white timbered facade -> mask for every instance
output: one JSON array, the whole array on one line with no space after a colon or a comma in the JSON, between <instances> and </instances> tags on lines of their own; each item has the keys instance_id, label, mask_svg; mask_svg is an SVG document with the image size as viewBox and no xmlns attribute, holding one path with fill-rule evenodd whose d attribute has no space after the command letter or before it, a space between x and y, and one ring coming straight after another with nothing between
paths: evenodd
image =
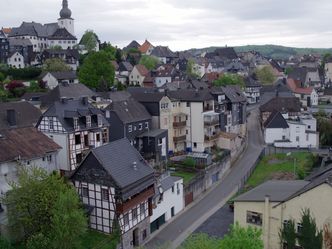
<instances>
[{"instance_id":1,"label":"white timbered facade","mask_svg":"<svg viewBox=\"0 0 332 249\"><path fill-rule=\"evenodd\" d=\"M153 169L145 163L138 151L133 147L127 139L121 139L116 141L92 150L79 166L71 178L89 214L89 224L91 228L106 233L112 233L116 224L121 230L121 243L123 249L130 249L140 245L147 239L150 233L150 217L152 214L152 201L155 191L155 182ZM123 151L126 151L126 156L122 157Z\"/></svg>"},{"instance_id":2,"label":"white timbered facade","mask_svg":"<svg viewBox=\"0 0 332 249\"><path fill-rule=\"evenodd\" d=\"M55 102L43 115L41 119L37 125L38 129L51 138L62 147L62 149L59 154L59 163L61 171L72 171L77 167L92 148L98 147L109 142L108 123L99 110L88 103L87 98L83 98L80 100L66 100L64 99L59 102Z\"/></svg>"}]
</instances>

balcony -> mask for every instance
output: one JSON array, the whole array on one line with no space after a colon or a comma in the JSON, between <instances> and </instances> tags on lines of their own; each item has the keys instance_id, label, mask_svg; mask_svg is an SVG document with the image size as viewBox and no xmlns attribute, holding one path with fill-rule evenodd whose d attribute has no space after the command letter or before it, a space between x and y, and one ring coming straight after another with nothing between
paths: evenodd
<instances>
[{"instance_id":1,"label":"balcony","mask_svg":"<svg viewBox=\"0 0 332 249\"><path fill-rule=\"evenodd\" d=\"M212 132L214 133L210 134L205 135L205 142L208 142L213 141L218 139L220 135L220 131L215 131L217 132Z\"/></svg>"},{"instance_id":2,"label":"balcony","mask_svg":"<svg viewBox=\"0 0 332 249\"><path fill-rule=\"evenodd\" d=\"M219 119L213 119L211 120L204 120L204 125L207 126L214 126L219 125Z\"/></svg>"},{"instance_id":3,"label":"balcony","mask_svg":"<svg viewBox=\"0 0 332 249\"><path fill-rule=\"evenodd\" d=\"M182 141L186 141L186 135L181 135L183 136L174 136L173 139L174 143L177 143Z\"/></svg>"},{"instance_id":4,"label":"balcony","mask_svg":"<svg viewBox=\"0 0 332 249\"><path fill-rule=\"evenodd\" d=\"M173 122L173 128L182 128L186 126L186 121L183 121L179 122Z\"/></svg>"}]
</instances>

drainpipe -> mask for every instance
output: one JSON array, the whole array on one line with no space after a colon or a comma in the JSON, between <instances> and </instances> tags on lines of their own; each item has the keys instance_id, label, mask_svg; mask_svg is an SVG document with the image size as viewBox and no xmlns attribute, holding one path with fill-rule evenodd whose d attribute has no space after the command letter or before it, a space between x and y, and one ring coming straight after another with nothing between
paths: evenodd
<instances>
[{"instance_id":1,"label":"drainpipe","mask_svg":"<svg viewBox=\"0 0 332 249\"><path fill-rule=\"evenodd\" d=\"M270 224L270 197L271 196L267 195L265 197L264 207L263 222L263 235L264 249L269 249L269 242Z\"/></svg>"}]
</instances>

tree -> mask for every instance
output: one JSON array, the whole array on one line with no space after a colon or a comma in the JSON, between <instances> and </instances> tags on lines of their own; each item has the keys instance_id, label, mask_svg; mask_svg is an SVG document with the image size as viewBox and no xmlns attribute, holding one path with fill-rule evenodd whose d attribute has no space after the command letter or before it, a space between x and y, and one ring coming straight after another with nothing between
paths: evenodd
<instances>
[{"instance_id":1,"label":"tree","mask_svg":"<svg viewBox=\"0 0 332 249\"><path fill-rule=\"evenodd\" d=\"M206 234L202 233L198 234L194 234L189 237L180 248L183 249L220 249L220 239L210 237Z\"/></svg>"},{"instance_id":2,"label":"tree","mask_svg":"<svg viewBox=\"0 0 332 249\"><path fill-rule=\"evenodd\" d=\"M186 74L190 77L195 78L199 78L199 76L194 70L195 61L193 59L189 59L187 63L186 70Z\"/></svg>"},{"instance_id":3,"label":"tree","mask_svg":"<svg viewBox=\"0 0 332 249\"><path fill-rule=\"evenodd\" d=\"M286 223L284 223L284 224L280 231L279 235L281 242L287 244L287 249L295 249L296 243L296 235L295 224L294 220L290 220Z\"/></svg>"},{"instance_id":4,"label":"tree","mask_svg":"<svg viewBox=\"0 0 332 249\"><path fill-rule=\"evenodd\" d=\"M117 49L115 54L115 58L118 64L119 63L122 61L122 50L121 49Z\"/></svg>"},{"instance_id":5,"label":"tree","mask_svg":"<svg viewBox=\"0 0 332 249\"><path fill-rule=\"evenodd\" d=\"M93 30L86 30L81 39L80 44L85 46L85 48L88 52L95 51L96 48L98 43L98 36L95 34Z\"/></svg>"},{"instance_id":6,"label":"tree","mask_svg":"<svg viewBox=\"0 0 332 249\"><path fill-rule=\"evenodd\" d=\"M113 82L114 84L115 71L113 66L107 54L103 50L98 52L91 52L85 59L80 69L78 74L80 82L81 82L92 88L96 89L102 77L113 86Z\"/></svg>"},{"instance_id":7,"label":"tree","mask_svg":"<svg viewBox=\"0 0 332 249\"><path fill-rule=\"evenodd\" d=\"M1 71L0 73L0 82L3 82L5 80L5 76Z\"/></svg>"},{"instance_id":8,"label":"tree","mask_svg":"<svg viewBox=\"0 0 332 249\"><path fill-rule=\"evenodd\" d=\"M103 76L102 76L96 89L96 91L101 92L108 92L110 89L110 84L105 80Z\"/></svg>"},{"instance_id":9,"label":"tree","mask_svg":"<svg viewBox=\"0 0 332 249\"><path fill-rule=\"evenodd\" d=\"M48 49L57 51L62 50L62 47L59 45L54 45L56 46L52 46Z\"/></svg>"},{"instance_id":10,"label":"tree","mask_svg":"<svg viewBox=\"0 0 332 249\"><path fill-rule=\"evenodd\" d=\"M244 228L240 227L238 223L235 223L237 224L231 226L230 233L223 238L221 242L221 249L263 249L264 245L263 246L263 242L261 239L262 231L256 228L250 227Z\"/></svg>"},{"instance_id":11,"label":"tree","mask_svg":"<svg viewBox=\"0 0 332 249\"><path fill-rule=\"evenodd\" d=\"M43 67L43 71L48 72L68 71L70 71L72 70L70 66L67 65L64 61L59 58L50 58L52 59L47 59L44 63Z\"/></svg>"},{"instance_id":12,"label":"tree","mask_svg":"<svg viewBox=\"0 0 332 249\"><path fill-rule=\"evenodd\" d=\"M139 63L139 64L143 65L149 70L155 69L157 65L159 62L160 61L156 58L152 56L147 55L143 55L140 60Z\"/></svg>"},{"instance_id":13,"label":"tree","mask_svg":"<svg viewBox=\"0 0 332 249\"><path fill-rule=\"evenodd\" d=\"M48 174L45 170L34 167L29 168L21 166L18 169L18 183L11 183L12 190L8 192L4 200L8 207L8 213L9 223L16 233L23 230L27 244L32 248L37 248L42 245L44 246L38 248L49 248L56 249L69 247L62 247L63 243L72 246L69 248L80 248L71 239L76 239L84 235L87 224L86 218L80 206L79 201L74 188L66 183L62 177L57 173ZM43 245L50 244L46 247Z\"/></svg>"},{"instance_id":14,"label":"tree","mask_svg":"<svg viewBox=\"0 0 332 249\"><path fill-rule=\"evenodd\" d=\"M332 124L330 120L327 115L323 109L320 109L318 113L316 114L318 130L319 132L320 145L331 146L332 144Z\"/></svg>"},{"instance_id":15,"label":"tree","mask_svg":"<svg viewBox=\"0 0 332 249\"><path fill-rule=\"evenodd\" d=\"M102 48L101 51L105 52L109 59L109 60L113 61L117 59L116 58L117 48L112 46L110 43L104 43Z\"/></svg>"},{"instance_id":16,"label":"tree","mask_svg":"<svg viewBox=\"0 0 332 249\"><path fill-rule=\"evenodd\" d=\"M256 69L255 72L259 81L263 84L271 84L276 80L276 76L274 75L273 70L271 66L265 66L260 69Z\"/></svg>"},{"instance_id":17,"label":"tree","mask_svg":"<svg viewBox=\"0 0 332 249\"><path fill-rule=\"evenodd\" d=\"M238 85L242 87L244 86L244 82L243 77L237 74L222 74L224 75L220 75L218 79L213 82L215 86L221 86L234 85Z\"/></svg>"},{"instance_id":18,"label":"tree","mask_svg":"<svg viewBox=\"0 0 332 249\"><path fill-rule=\"evenodd\" d=\"M26 86L20 81L13 80L9 84L8 83L6 87L10 94L14 97L21 97L26 91Z\"/></svg>"},{"instance_id":19,"label":"tree","mask_svg":"<svg viewBox=\"0 0 332 249\"><path fill-rule=\"evenodd\" d=\"M302 215L301 222L302 227L298 237L298 241L300 246L304 249L321 249L323 244L323 234L322 230L318 230L315 220L311 215L309 209L306 209L302 211Z\"/></svg>"}]
</instances>

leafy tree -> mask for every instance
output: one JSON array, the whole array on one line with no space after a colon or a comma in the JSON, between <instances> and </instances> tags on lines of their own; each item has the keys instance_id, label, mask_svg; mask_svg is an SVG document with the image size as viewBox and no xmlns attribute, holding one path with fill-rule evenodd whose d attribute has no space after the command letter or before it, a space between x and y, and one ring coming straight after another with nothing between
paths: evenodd
<instances>
[{"instance_id":1,"label":"leafy tree","mask_svg":"<svg viewBox=\"0 0 332 249\"><path fill-rule=\"evenodd\" d=\"M115 54L115 58L118 64L119 63L122 61L122 50L121 49L117 49Z\"/></svg>"},{"instance_id":2,"label":"leafy tree","mask_svg":"<svg viewBox=\"0 0 332 249\"><path fill-rule=\"evenodd\" d=\"M44 63L43 67L43 71L48 72L68 71L71 71L71 67L67 65L64 61L59 58L50 58L52 59L47 59Z\"/></svg>"},{"instance_id":3,"label":"leafy tree","mask_svg":"<svg viewBox=\"0 0 332 249\"><path fill-rule=\"evenodd\" d=\"M52 46L51 45L50 50L54 50L57 51L62 50L62 47L59 45L54 45L56 46Z\"/></svg>"},{"instance_id":4,"label":"leafy tree","mask_svg":"<svg viewBox=\"0 0 332 249\"><path fill-rule=\"evenodd\" d=\"M287 245L287 249L295 249L296 243L296 235L295 224L294 220L290 220L285 224L284 224L280 231L279 236L282 243L286 243Z\"/></svg>"},{"instance_id":5,"label":"leafy tree","mask_svg":"<svg viewBox=\"0 0 332 249\"><path fill-rule=\"evenodd\" d=\"M91 52L85 59L82 66L81 66L78 74L80 82L81 82L92 88L96 89L97 88L102 77L113 86L113 82L114 84L115 71L110 59L108 55L103 50L98 52Z\"/></svg>"},{"instance_id":6,"label":"leafy tree","mask_svg":"<svg viewBox=\"0 0 332 249\"><path fill-rule=\"evenodd\" d=\"M330 120L324 110L319 110L319 111L316 116L317 118L317 125L319 133L320 145L327 146L331 146L332 144L332 124Z\"/></svg>"},{"instance_id":7,"label":"leafy tree","mask_svg":"<svg viewBox=\"0 0 332 249\"><path fill-rule=\"evenodd\" d=\"M221 248L224 249L263 249L264 245L263 246L263 242L261 239L262 231L256 228L250 227L244 228L240 227L238 223L235 223L237 224L231 226L230 233L223 238L221 242Z\"/></svg>"},{"instance_id":8,"label":"leafy tree","mask_svg":"<svg viewBox=\"0 0 332 249\"><path fill-rule=\"evenodd\" d=\"M317 228L315 220L311 215L309 209L306 209L302 211L302 216L301 220L302 228L298 238L299 245L304 249L321 249L323 244L323 232Z\"/></svg>"},{"instance_id":9,"label":"leafy tree","mask_svg":"<svg viewBox=\"0 0 332 249\"><path fill-rule=\"evenodd\" d=\"M198 234L194 234L189 237L180 248L183 249L221 249L220 242L221 244L220 239L210 237L206 234L202 233Z\"/></svg>"},{"instance_id":10,"label":"leafy tree","mask_svg":"<svg viewBox=\"0 0 332 249\"><path fill-rule=\"evenodd\" d=\"M102 76L100 80L96 90L99 92L108 92L110 88L110 84L105 80L103 76Z\"/></svg>"},{"instance_id":11,"label":"leafy tree","mask_svg":"<svg viewBox=\"0 0 332 249\"><path fill-rule=\"evenodd\" d=\"M157 65L159 62L160 61L156 58L152 56L147 55L143 55L140 60L139 63L139 64L143 65L149 70L155 69Z\"/></svg>"},{"instance_id":12,"label":"leafy tree","mask_svg":"<svg viewBox=\"0 0 332 249\"><path fill-rule=\"evenodd\" d=\"M196 164L196 162L192 157L188 157L183 161L183 165L189 168L195 168Z\"/></svg>"},{"instance_id":13,"label":"leafy tree","mask_svg":"<svg viewBox=\"0 0 332 249\"><path fill-rule=\"evenodd\" d=\"M0 82L3 82L5 80L5 76L1 71L0 73Z\"/></svg>"},{"instance_id":14,"label":"leafy tree","mask_svg":"<svg viewBox=\"0 0 332 249\"><path fill-rule=\"evenodd\" d=\"M0 237L0 248L3 249L14 249L14 247L6 240Z\"/></svg>"},{"instance_id":15,"label":"leafy tree","mask_svg":"<svg viewBox=\"0 0 332 249\"><path fill-rule=\"evenodd\" d=\"M7 84L6 88L13 97L20 97L25 93L26 89L25 85L22 82L14 80Z\"/></svg>"},{"instance_id":16,"label":"leafy tree","mask_svg":"<svg viewBox=\"0 0 332 249\"><path fill-rule=\"evenodd\" d=\"M222 74L224 75L220 75L218 79L213 82L215 86L221 86L234 85L238 85L243 87L244 86L244 82L243 77L237 74Z\"/></svg>"},{"instance_id":17,"label":"leafy tree","mask_svg":"<svg viewBox=\"0 0 332 249\"><path fill-rule=\"evenodd\" d=\"M263 84L271 84L276 80L276 76L273 74L273 70L271 66L265 66L260 69L256 69L255 72L259 81Z\"/></svg>"},{"instance_id":18,"label":"leafy tree","mask_svg":"<svg viewBox=\"0 0 332 249\"><path fill-rule=\"evenodd\" d=\"M74 248L80 248L72 240L74 237L78 242L77 238L83 235L87 226L87 222L78 200L75 189L66 183L60 175L56 173L49 175L45 170L34 167L29 168L25 167L19 167L18 183L11 183L12 190L8 192L3 202L8 204L8 215L10 225L14 228L13 233L23 230L27 243L30 248L55 248L69 248L61 246L66 243ZM47 244L51 246L40 246Z\"/></svg>"},{"instance_id":19,"label":"leafy tree","mask_svg":"<svg viewBox=\"0 0 332 249\"><path fill-rule=\"evenodd\" d=\"M116 58L117 48L112 46L110 43L104 43L103 48L102 47L101 51L105 52L109 59L112 61L116 60Z\"/></svg>"},{"instance_id":20,"label":"leafy tree","mask_svg":"<svg viewBox=\"0 0 332 249\"><path fill-rule=\"evenodd\" d=\"M94 32L93 30L86 30L81 39L80 44L84 45L86 50L89 52L94 51L96 49L98 41L98 37Z\"/></svg>"},{"instance_id":21,"label":"leafy tree","mask_svg":"<svg viewBox=\"0 0 332 249\"><path fill-rule=\"evenodd\" d=\"M199 78L199 76L194 70L195 61L193 59L189 59L187 63L186 70L186 74L190 77L195 78Z\"/></svg>"}]
</instances>

